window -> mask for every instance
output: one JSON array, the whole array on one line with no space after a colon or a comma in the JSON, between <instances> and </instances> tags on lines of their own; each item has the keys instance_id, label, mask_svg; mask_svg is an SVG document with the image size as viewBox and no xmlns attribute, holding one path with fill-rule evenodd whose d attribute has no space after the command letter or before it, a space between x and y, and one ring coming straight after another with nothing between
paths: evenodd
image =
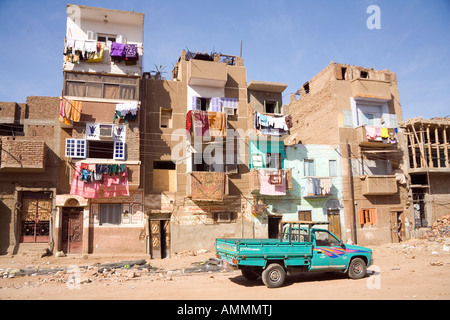
<instances>
[{"instance_id":1,"label":"window","mask_svg":"<svg viewBox=\"0 0 450 320\"><path fill-rule=\"evenodd\" d=\"M337 176L337 161L335 160L329 160L329 175L330 177L334 177Z\"/></svg>"},{"instance_id":2,"label":"window","mask_svg":"<svg viewBox=\"0 0 450 320\"><path fill-rule=\"evenodd\" d=\"M88 154L89 158L90 158L113 159L114 151L114 141L89 141L88 144Z\"/></svg>"},{"instance_id":3,"label":"window","mask_svg":"<svg viewBox=\"0 0 450 320\"><path fill-rule=\"evenodd\" d=\"M376 209L372 208L374 209L363 209L359 210L359 223L362 225L371 225L376 224L377 220L376 211Z\"/></svg>"},{"instance_id":4,"label":"window","mask_svg":"<svg viewBox=\"0 0 450 320\"><path fill-rule=\"evenodd\" d=\"M303 87L305 91L305 92L307 95L310 91L309 83L306 83Z\"/></svg>"},{"instance_id":5,"label":"window","mask_svg":"<svg viewBox=\"0 0 450 320\"><path fill-rule=\"evenodd\" d=\"M163 128L172 128L172 109L166 108L160 108L160 127Z\"/></svg>"},{"instance_id":6,"label":"window","mask_svg":"<svg viewBox=\"0 0 450 320\"><path fill-rule=\"evenodd\" d=\"M176 192L176 165L171 161L153 161L153 191L156 192L164 192L162 191Z\"/></svg>"},{"instance_id":7,"label":"window","mask_svg":"<svg viewBox=\"0 0 450 320\"><path fill-rule=\"evenodd\" d=\"M364 124L370 125L374 125L374 119L375 115L371 113L363 113L364 119Z\"/></svg>"},{"instance_id":8,"label":"window","mask_svg":"<svg viewBox=\"0 0 450 320\"><path fill-rule=\"evenodd\" d=\"M361 71L360 76L362 78L368 78L369 76L367 71Z\"/></svg>"},{"instance_id":9,"label":"window","mask_svg":"<svg viewBox=\"0 0 450 320\"><path fill-rule=\"evenodd\" d=\"M278 101L264 101L264 112L267 113L280 113L280 111L278 105Z\"/></svg>"},{"instance_id":10,"label":"window","mask_svg":"<svg viewBox=\"0 0 450 320\"><path fill-rule=\"evenodd\" d=\"M97 37L97 41L101 42L105 42L105 43L109 41L112 42L116 42L116 35L99 34Z\"/></svg>"},{"instance_id":11,"label":"window","mask_svg":"<svg viewBox=\"0 0 450 320\"><path fill-rule=\"evenodd\" d=\"M13 124L0 124L0 136L23 136L24 134L24 127L23 125Z\"/></svg>"},{"instance_id":12,"label":"window","mask_svg":"<svg viewBox=\"0 0 450 320\"><path fill-rule=\"evenodd\" d=\"M119 225L121 222L121 218L122 208L121 204L100 204L100 225L107 224Z\"/></svg>"},{"instance_id":13,"label":"window","mask_svg":"<svg viewBox=\"0 0 450 320\"><path fill-rule=\"evenodd\" d=\"M315 235L316 245L319 246L340 246L340 240L333 236L333 235L326 231L315 231Z\"/></svg>"},{"instance_id":14,"label":"window","mask_svg":"<svg viewBox=\"0 0 450 320\"><path fill-rule=\"evenodd\" d=\"M342 67L341 70L341 75L343 80L345 80L345 77L347 69L346 67Z\"/></svg>"},{"instance_id":15,"label":"window","mask_svg":"<svg viewBox=\"0 0 450 320\"><path fill-rule=\"evenodd\" d=\"M86 140L82 139L66 139L65 157L70 158L86 158Z\"/></svg>"},{"instance_id":16,"label":"window","mask_svg":"<svg viewBox=\"0 0 450 320\"><path fill-rule=\"evenodd\" d=\"M281 168L281 154L279 153L267 153L266 156L266 168L282 169Z\"/></svg>"},{"instance_id":17,"label":"window","mask_svg":"<svg viewBox=\"0 0 450 320\"><path fill-rule=\"evenodd\" d=\"M64 72L64 96L90 97L110 99L139 100L138 91L139 81L137 77L111 76L69 72Z\"/></svg>"},{"instance_id":18,"label":"window","mask_svg":"<svg viewBox=\"0 0 450 320\"><path fill-rule=\"evenodd\" d=\"M305 159L304 162L304 175L307 176L315 176L315 171L314 160L309 159Z\"/></svg>"},{"instance_id":19,"label":"window","mask_svg":"<svg viewBox=\"0 0 450 320\"><path fill-rule=\"evenodd\" d=\"M66 139L65 157L70 158L81 158L79 159L90 158L111 159L120 160L125 160L125 143L120 141L97 141L93 140L87 141L84 139Z\"/></svg>"}]
</instances>

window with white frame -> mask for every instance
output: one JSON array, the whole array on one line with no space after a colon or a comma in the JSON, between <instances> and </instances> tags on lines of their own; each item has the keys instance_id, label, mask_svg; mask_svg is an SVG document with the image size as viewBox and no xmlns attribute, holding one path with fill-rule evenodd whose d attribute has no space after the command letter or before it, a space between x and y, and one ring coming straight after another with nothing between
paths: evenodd
<instances>
[{"instance_id":1,"label":"window with white frame","mask_svg":"<svg viewBox=\"0 0 450 320\"><path fill-rule=\"evenodd\" d=\"M65 157L70 158L86 158L86 140L82 139L66 139L65 156Z\"/></svg>"}]
</instances>

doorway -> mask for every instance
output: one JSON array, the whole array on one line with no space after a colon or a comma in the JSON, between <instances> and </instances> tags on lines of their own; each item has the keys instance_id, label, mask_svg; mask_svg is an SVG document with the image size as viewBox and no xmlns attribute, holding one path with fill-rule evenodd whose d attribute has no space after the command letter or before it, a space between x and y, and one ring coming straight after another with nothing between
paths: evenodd
<instances>
[{"instance_id":1,"label":"doorway","mask_svg":"<svg viewBox=\"0 0 450 320\"><path fill-rule=\"evenodd\" d=\"M280 226L282 218L282 216L274 215L269 215L268 218L268 238L279 238L280 234Z\"/></svg>"},{"instance_id":2,"label":"doorway","mask_svg":"<svg viewBox=\"0 0 450 320\"><path fill-rule=\"evenodd\" d=\"M392 243L398 243L404 241L404 231L403 216L403 212L401 211L391 211L391 217L390 221L391 231L391 237Z\"/></svg>"},{"instance_id":3,"label":"doorway","mask_svg":"<svg viewBox=\"0 0 450 320\"><path fill-rule=\"evenodd\" d=\"M330 232L340 239L341 239L341 233L340 214L340 210L338 209L328 209L327 212L328 220L329 224L328 228Z\"/></svg>"},{"instance_id":4,"label":"doorway","mask_svg":"<svg viewBox=\"0 0 450 320\"><path fill-rule=\"evenodd\" d=\"M64 253L69 254L81 254L83 246L83 208L77 207L63 207L62 222L61 249Z\"/></svg>"},{"instance_id":5,"label":"doorway","mask_svg":"<svg viewBox=\"0 0 450 320\"><path fill-rule=\"evenodd\" d=\"M170 220L166 219L158 220L149 220L150 226L149 224L150 234L150 254L152 259L162 259L170 257Z\"/></svg>"}]
</instances>

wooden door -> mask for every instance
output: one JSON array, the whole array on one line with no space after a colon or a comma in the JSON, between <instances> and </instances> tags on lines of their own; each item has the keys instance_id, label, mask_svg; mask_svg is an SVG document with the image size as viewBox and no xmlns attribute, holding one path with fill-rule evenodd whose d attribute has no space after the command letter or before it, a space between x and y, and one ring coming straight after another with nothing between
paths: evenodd
<instances>
[{"instance_id":1,"label":"wooden door","mask_svg":"<svg viewBox=\"0 0 450 320\"><path fill-rule=\"evenodd\" d=\"M393 243L398 243L403 240L403 229L404 231L403 222L403 217L402 212L392 211L391 212L390 226L391 228L391 239Z\"/></svg>"},{"instance_id":2,"label":"wooden door","mask_svg":"<svg viewBox=\"0 0 450 320\"><path fill-rule=\"evenodd\" d=\"M52 210L52 201L50 197L50 193L44 192L23 192L22 199L22 209L20 217L21 227L21 233L20 242L48 242L50 238L50 221Z\"/></svg>"},{"instance_id":3,"label":"wooden door","mask_svg":"<svg viewBox=\"0 0 450 320\"><path fill-rule=\"evenodd\" d=\"M72 208L64 207L63 210L62 229L61 248L63 252L71 254L78 254L82 253L83 243L83 209L79 208Z\"/></svg>"},{"instance_id":4,"label":"wooden door","mask_svg":"<svg viewBox=\"0 0 450 320\"><path fill-rule=\"evenodd\" d=\"M154 259L162 259L170 256L170 220L150 220L150 235L151 257Z\"/></svg>"},{"instance_id":5,"label":"wooden door","mask_svg":"<svg viewBox=\"0 0 450 320\"><path fill-rule=\"evenodd\" d=\"M329 231L339 238L340 240L341 238L341 230L340 217L339 210L327 210L328 216L329 227Z\"/></svg>"}]
</instances>

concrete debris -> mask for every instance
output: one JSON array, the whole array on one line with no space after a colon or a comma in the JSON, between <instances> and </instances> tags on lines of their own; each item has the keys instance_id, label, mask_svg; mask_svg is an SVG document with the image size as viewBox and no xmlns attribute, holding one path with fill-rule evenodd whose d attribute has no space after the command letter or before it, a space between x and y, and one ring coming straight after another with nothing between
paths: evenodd
<instances>
[{"instance_id":1,"label":"concrete debris","mask_svg":"<svg viewBox=\"0 0 450 320\"><path fill-rule=\"evenodd\" d=\"M445 215L440 218L435 222L433 224L430 229L425 232L424 238L430 241L434 241L441 242L445 241L450 235L450 215Z\"/></svg>"}]
</instances>

